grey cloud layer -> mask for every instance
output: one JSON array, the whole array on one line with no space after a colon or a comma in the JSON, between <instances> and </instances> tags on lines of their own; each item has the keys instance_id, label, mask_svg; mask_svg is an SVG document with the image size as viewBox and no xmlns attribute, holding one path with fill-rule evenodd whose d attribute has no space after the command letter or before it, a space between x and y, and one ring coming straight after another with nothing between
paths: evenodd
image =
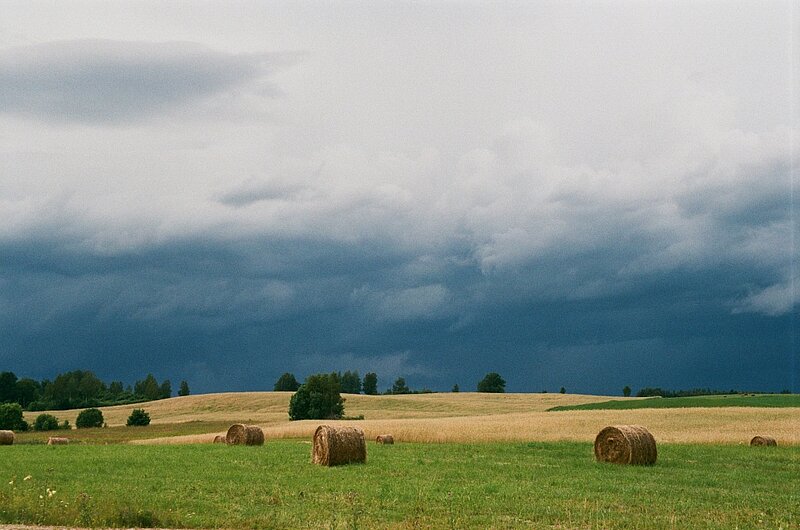
<instances>
[{"instance_id":1,"label":"grey cloud layer","mask_svg":"<svg viewBox=\"0 0 800 530\"><path fill-rule=\"evenodd\" d=\"M134 121L187 104L199 102L217 94L250 83L261 81L259 89L262 95L274 94L273 85L263 81L279 60L271 54L232 54L216 52L195 44L126 42L102 40L54 42L32 46L0 50L0 112L31 116L44 121L101 123Z\"/></svg>"},{"instance_id":2,"label":"grey cloud layer","mask_svg":"<svg viewBox=\"0 0 800 530\"><path fill-rule=\"evenodd\" d=\"M410 377L412 384L448 388L457 381L466 390L481 372L500 369L518 391L557 387L615 390L624 385L784 387L796 381L790 332L798 302L792 172L797 165L786 62L773 52L788 44L782 3L721 13L714 5L595 6L537 3L528 8L488 5L415 6L413 17L395 5L241 6L251 23L229 27L187 16L168 31L156 29L145 38L193 38L208 45L74 40L0 51L0 360L36 368L52 353L62 369L102 366L107 355L135 371L138 354L179 373L186 365L206 389L255 388L286 370L375 369ZM301 61L268 50L307 49ZM120 38L143 38L122 30Z\"/></svg>"}]
</instances>

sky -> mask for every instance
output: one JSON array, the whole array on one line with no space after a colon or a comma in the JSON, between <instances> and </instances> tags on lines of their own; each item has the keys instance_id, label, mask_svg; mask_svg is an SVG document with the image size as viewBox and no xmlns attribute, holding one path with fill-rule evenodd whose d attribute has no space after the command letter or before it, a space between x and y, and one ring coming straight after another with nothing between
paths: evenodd
<instances>
[{"instance_id":1,"label":"sky","mask_svg":"<svg viewBox=\"0 0 800 530\"><path fill-rule=\"evenodd\" d=\"M269 390L283 371L305 376L335 370L377 373L381 391L403 376L412 388L473 390L486 372L498 371L513 392L559 391L616 394L626 385L800 392L798 262L796 209L800 8L790 1L746 2L248 2L1 1L0 15L0 369L41 380L75 368L91 370L104 380L130 383L150 372L160 379L187 380L193 392Z\"/></svg>"}]
</instances>

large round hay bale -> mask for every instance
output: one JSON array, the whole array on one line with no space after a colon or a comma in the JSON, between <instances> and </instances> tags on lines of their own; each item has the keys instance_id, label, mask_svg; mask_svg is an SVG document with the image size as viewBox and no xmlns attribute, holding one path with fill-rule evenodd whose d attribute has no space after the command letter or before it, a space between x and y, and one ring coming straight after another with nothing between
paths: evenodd
<instances>
[{"instance_id":1,"label":"large round hay bale","mask_svg":"<svg viewBox=\"0 0 800 530\"><path fill-rule=\"evenodd\" d=\"M218 443L225 444L226 442L226 436L224 435L216 435L213 440L213 443Z\"/></svg>"},{"instance_id":2,"label":"large round hay bale","mask_svg":"<svg viewBox=\"0 0 800 530\"><path fill-rule=\"evenodd\" d=\"M47 445L66 445L70 442L68 438L60 437L49 437L48 440Z\"/></svg>"},{"instance_id":3,"label":"large round hay bale","mask_svg":"<svg viewBox=\"0 0 800 530\"><path fill-rule=\"evenodd\" d=\"M351 463L366 463L366 445L364 432L360 428L352 427L335 427L321 424L316 430L313 437L312 452L312 463L328 466L332 466Z\"/></svg>"},{"instance_id":4,"label":"large round hay bale","mask_svg":"<svg viewBox=\"0 0 800 530\"><path fill-rule=\"evenodd\" d=\"M644 427L636 425L618 425L604 428L597 436L594 443L594 451L597 461L621 464L644 465L651 465L655 463L657 458L657 451L655 439L649 431Z\"/></svg>"},{"instance_id":5,"label":"large round hay bale","mask_svg":"<svg viewBox=\"0 0 800 530\"><path fill-rule=\"evenodd\" d=\"M377 436L376 441L379 444L394 444L394 440L392 435L390 434L383 434Z\"/></svg>"},{"instance_id":6,"label":"large round hay bale","mask_svg":"<svg viewBox=\"0 0 800 530\"><path fill-rule=\"evenodd\" d=\"M12 445L14 442L15 436L13 431L7 430L0 430L0 445Z\"/></svg>"},{"instance_id":7,"label":"large round hay bale","mask_svg":"<svg viewBox=\"0 0 800 530\"><path fill-rule=\"evenodd\" d=\"M260 427L252 425L234 424L228 430L226 436L226 443L232 445L263 445L264 441L264 433Z\"/></svg>"},{"instance_id":8,"label":"large round hay bale","mask_svg":"<svg viewBox=\"0 0 800 530\"><path fill-rule=\"evenodd\" d=\"M768 436L755 436L750 443L751 446L777 446L777 442L776 442L775 438Z\"/></svg>"}]
</instances>

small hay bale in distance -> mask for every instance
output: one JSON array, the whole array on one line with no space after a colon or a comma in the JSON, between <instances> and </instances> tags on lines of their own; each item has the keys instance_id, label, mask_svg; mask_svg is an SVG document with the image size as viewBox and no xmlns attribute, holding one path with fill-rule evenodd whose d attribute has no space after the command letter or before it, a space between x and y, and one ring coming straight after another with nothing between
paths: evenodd
<instances>
[{"instance_id":1,"label":"small hay bale in distance","mask_svg":"<svg viewBox=\"0 0 800 530\"><path fill-rule=\"evenodd\" d=\"M640 465L654 465L657 458L657 451L655 439L645 427L636 425L617 425L604 428L597 436L594 443L594 452L597 461L619 464Z\"/></svg>"},{"instance_id":2,"label":"small hay bale in distance","mask_svg":"<svg viewBox=\"0 0 800 530\"><path fill-rule=\"evenodd\" d=\"M312 450L312 463L326 466L333 466L354 463L365 463L367 455L365 437L363 430L356 427L335 427L321 424L316 430L313 437Z\"/></svg>"},{"instance_id":3,"label":"small hay bale in distance","mask_svg":"<svg viewBox=\"0 0 800 530\"><path fill-rule=\"evenodd\" d=\"M774 437L767 436L756 436L751 439L750 446L769 446L773 447L778 445Z\"/></svg>"},{"instance_id":4,"label":"small hay bale in distance","mask_svg":"<svg viewBox=\"0 0 800 530\"><path fill-rule=\"evenodd\" d=\"M49 437L48 440L47 445L68 445L71 441L67 438L63 437Z\"/></svg>"},{"instance_id":5,"label":"small hay bale in distance","mask_svg":"<svg viewBox=\"0 0 800 530\"><path fill-rule=\"evenodd\" d=\"M0 445L12 445L14 442L15 436L13 431L7 430L0 430Z\"/></svg>"},{"instance_id":6,"label":"small hay bale in distance","mask_svg":"<svg viewBox=\"0 0 800 530\"><path fill-rule=\"evenodd\" d=\"M394 439L392 435L390 434L383 434L377 436L376 441L379 444L389 445L394 444Z\"/></svg>"},{"instance_id":7,"label":"small hay bale in distance","mask_svg":"<svg viewBox=\"0 0 800 530\"><path fill-rule=\"evenodd\" d=\"M252 446L264 444L264 433L260 427L252 425L234 424L228 430L225 439L226 443L230 445L245 445Z\"/></svg>"},{"instance_id":8,"label":"small hay bale in distance","mask_svg":"<svg viewBox=\"0 0 800 530\"><path fill-rule=\"evenodd\" d=\"M220 443L225 444L226 442L226 436L224 435L216 435L213 440L213 443Z\"/></svg>"}]
</instances>

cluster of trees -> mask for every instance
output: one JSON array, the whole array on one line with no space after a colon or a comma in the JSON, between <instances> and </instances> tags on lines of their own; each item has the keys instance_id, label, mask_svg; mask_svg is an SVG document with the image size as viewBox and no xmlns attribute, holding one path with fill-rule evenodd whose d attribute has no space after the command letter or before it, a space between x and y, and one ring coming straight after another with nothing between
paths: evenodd
<instances>
[{"instance_id":1,"label":"cluster of trees","mask_svg":"<svg viewBox=\"0 0 800 530\"><path fill-rule=\"evenodd\" d=\"M340 392L347 394L357 394L378 395L378 375L372 372L365 374L362 381L358 371L346 371L345 373L335 372L324 375L338 384ZM506 381L496 372L490 372L477 384L477 391L492 393L505 392ZM398 377L391 386L384 391L384 395L396 395L409 394L432 393L432 390L425 388L413 391L408 385L403 377ZM273 391L298 391L302 386L293 374L288 372L281 375L274 385ZM460 392L459 386L455 384L452 388L451 392ZM562 386L561 392L566 392Z\"/></svg>"},{"instance_id":2,"label":"cluster of trees","mask_svg":"<svg viewBox=\"0 0 800 530\"><path fill-rule=\"evenodd\" d=\"M697 388L686 390L666 390L659 387L643 387L636 394L637 397L654 397L658 396L666 398L679 397L689 397L698 396L719 395L746 394L758 394L764 392L752 392L736 390L720 390L704 388ZM623 395L627 397L632 393L630 387L626 386L623 390ZM790 390L782 390L781 394L789 394Z\"/></svg>"},{"instance_id":3,"label":"cluster of trees","mask_svg":"<svg viewBox=\"0 0 800 530\"><path fill-rule=\"evenodd\" d=\"M106 384L90 371L76 370L57 375L55 379L38 381L28 378L18 379L14 372L0 372L0 403L15 403L28 410L59 410L133 403L161 399L172 396L171 382L167 379L159 383L151 373L141 380L132 385L124 386L120 380ZM182 381L177 395L188 395L190 391L187 381Z\"/></svg>"},{"instance_id":4,"label":"cluster of trees","mask_svg":"<svg viewBox=\"0 0 800 530\"><path fill-rule=\"evenodd\" d=\"M377 385L378 380L376 373L366 373L362 381L358 371L347 371L343 373L339 372L332 372L326 376L339 383L340 393L353 394L358 394L363 393L369 395L373 395L378 394ZM274 391L297 391L301 386L294 375L288 372L281 375L273 387Z\"/></svg>"}]
</instances>

